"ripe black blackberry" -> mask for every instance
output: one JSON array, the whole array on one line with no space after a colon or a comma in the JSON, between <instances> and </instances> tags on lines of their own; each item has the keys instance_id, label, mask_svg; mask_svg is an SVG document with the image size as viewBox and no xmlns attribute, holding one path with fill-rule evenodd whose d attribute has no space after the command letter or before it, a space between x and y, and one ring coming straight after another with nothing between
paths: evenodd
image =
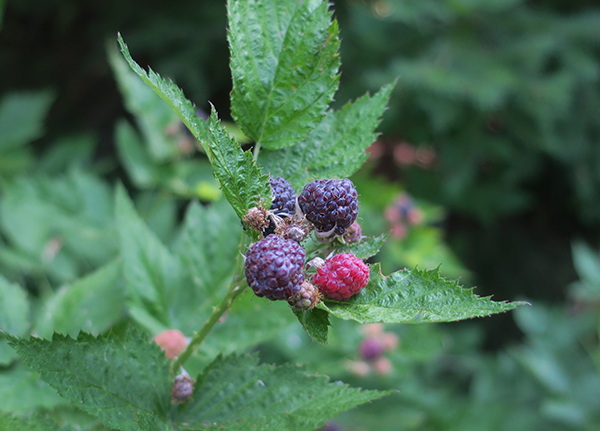
<instances>
[{"instance_id":1,"label":"ripe black blackberry","mask_svg":"<svg viewBox=\"0 0 600 431\"><path fill-rule=\"evenodd\" d=\"M291 216L295 213L295 208L296 196L295 191L288 181L281 177L270 177L270 185L272 190L273 200L270 209L276 213L285 213Z\"/></svg>"},{"instance_id":2,"label":"ripe black blackberry","mask_svg":"<svg viewBox=\"0 0 600 431\"><path fill-rule=\"evenodd\" d=\"M246 255L245 266L245 274L248 284L257 296L267 298L271 300L286 300L299 294L304 277L302 270L305 262L305 251L297 242L274 235L270 235L251 245Z\"/></svg>"},{"instance_id":3,"label":"ripe black blackberry","mask_svg":"<svg viewBox=\"0 0 600 431\"><path fill-rule=\"evenodd\" d=\"M351 226L356 219L358 214L358 207L357 192L353 184L349 179L337 180L324 180L316 180L307 184L298 198L298 204L303 213L306 217L315 227L318 238L327 238L343 234L347 228Z\"/></svg>"}]
</instances>

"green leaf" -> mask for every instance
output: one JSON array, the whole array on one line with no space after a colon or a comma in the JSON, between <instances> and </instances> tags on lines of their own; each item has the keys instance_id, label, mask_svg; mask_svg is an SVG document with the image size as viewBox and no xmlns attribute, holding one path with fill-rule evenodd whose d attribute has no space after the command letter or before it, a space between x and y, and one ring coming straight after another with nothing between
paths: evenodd
<instances>
[{"instance_id":1,"label":"green leaf","mask_svg":"<svg viewBox=\"0 0 600 431\"><path fill-rule=\"evenodd\" d=\"M321 344L327 344L328 328L330 326L329 318L329 314L327 311L316 308L309 310L302 310L292 306L292 310L302 325L305 330L313 340Z\"/></svg>"},{"instance_id":2,"label":"green leaf","mask_svg":"<svg viewBox=\"0 0 600 431\"><path fill-rule=\"evenodd\" d=\"M64 286L45 301L41 315L36 325L36 332L41 337L48 338L55 332L76 336L79 331L83 330L96 335L108 329L122 314L124 307L124 287L121 278L121 260L115 260L69 286Z\"/></svg>"},{"instance_id":3,"label":"green leaf","mask_svg":"<svg viewBox=\"0 0 600 431\"><path fill-rule=\"evenodd\" d=\"M301 142L320 121L338 86L339 77L337 73L340 65L338 51L339 45L337 21L332 22L327 3L320 0L265 2L254 0L235 1L228 0L229 31L228 38L230 47L233 88L231 96L232 115L245 134L265 148L273 149L285 147Z\"/></svg>"},{"instance_id":4,"label":"green leaf","mask_svg":"<svg viewBox=\"0 0 600 431\"><path fill-rule=\"evenodd\" d=\"M19 336L23 335L27 332L29 325L29 303L26 292L20 285L11 283L0 274L0 330L7 332L7 333Z\"/></svg>"},{"instance_id":5,"label":"green leaf","mask_svg":"<svg viewBox=\"0 0 600 431\"><path fill-rule=\"evenodd\" d=\"M393 85L389 84L372 96L366 95L358 99L353 103L348 103L339 111L328 111L326 116L318 126L313 128L307 138L298 145L276 151L262 151L259 161L272 176L284 176L298 191L304 186L308 179L327 178L347 178L357 171L367 159L366 149L376 140L375 130L386 107Z\"/></svg>"},{"instance_id":6,"label":"green leaf","mask_svg":"<svg viewBox=\"0 0 600 431\"><path fill-rule=\"evenodd\" d=\"M125 59L136 74L157 94L164 100L179 117L192 133L201 145L206 149L205 144L208 138L208 135L205 121L197 115L195 107L185 96L182 90L171 81L166 81L158 74L151 69L147 73L133 60L127 46L119 33L118 36L118 41L122 53Z\"/></svg>"},{"instance_id":7,"label":"green leaf","mask_svg":"<svg viewBox=\"0 0 600 431\"><path fill-rule=\"evenodd\" d=\"M373 237L363 238L359 243L342 245L335 250L335 254L348 253L352 253L361 260L365 260L377 254L387 239L387 234L383 234L379 236Z\"/></svg>"},{"instance_id":8,"label":"green leaf","mask_svg":"<svg viewBox=\"0 0 600 431\"><path fill-rule=\"evenodd\" d=\"M32 93L12 93L5 96L0 102L0 151L2 151L24 145L41 136L43 132L44 119L54 99L54 95L49 91L43 91Z\"/></svg>"},{"instance_id":9,"label":"green leaf","mask_svg":"<svg viewBox=\"0 0 600 431\"><path fill-rule=\"evenodd\" d=\"M20 363L0 373L0 410L8 412L24 412L33 409L52 409L61 405L69 405L68 401L58 395L56 391L45 382L40 380L40 375L36 372L31 370L24 364Z\"/></svg>"},{"instance_id":10,"label":"green leaf","mask_svg":"<svg viewBox=\"0 0 600 431\"><path fill-rule=\"evenodd\" d=\"M102 420L106 426L126 431L139 429L134 421L137 415L152 415L165 419L170 407L170 388L169 365L161 349L136 330L129 329L123 337L119 338L113 334L97 337L81 332L76 340L59 334L54 335L52 341L36 338L22 338L10 337L9 342L30 366L39 372L43 380L56 389L60 395L68 399L76 406Z\"/></svg>"},{"instance_id":11,"label":"green leaf","mask_svg":"<svg viewBox=\"0 0 600 431\"><path fill-rule=\"evenodd\" d=\"M29 320L30 306L26 291L19 284L12 284L0 274L0 365L9 365L17 356L6 344L4 333L12 334L17 336L21 336L27 333L29 326Z\"/></svg>"},{"instance_id":12,"label":"green leaf","mask_svg":"<svg viewBox=\"0 0 600 431\"><path fill-rule=\"evenodd\" d=\"M218 184L212 173L212 168L207 158L192 158L178 161L170 164L160 163L153 160L143 146L140 138L134 128L126 120L120 120L116 127L115 139L120 159L133 183L139 188L161 188L166 189L179 196L187 198L198 197L203 200L210 201L218 199L221 194Z\"/></svg>"},{"instance_id":13,"label":"green leaf","mask_svg":"<svg viewBox=\"0 0 600 431\"><path fill-rule=\"evenodd\" d=\"M474 294L472 289L461 288L456 280L441 278L437 269L425 270L405 270L394 273L387 277L381 275L379 263L371 267L369 283L361 292L345 302L327 299L327 301L318 305L341 319L357 321L361 323L409 323L432 322L447 322L476 317L481 317L514 309L518 306L528 304L525 302L494 302L488 297L480 297Z\"/></svg>"},{"instance_id":14,"label":"green leaf","mask_svg":"<svg viewBox=\"0 0 600 431\"><path fill-rule=\"evenodd\" d=\"M123 188L118 187L116 197L117 223L121 239L121 251L126 285L128 309L133 318L151 332L155 334L166 329L177 329L190 336L210 314L212 303L205 290L193 288L194 281L180 257L168 250L165 246L141 219ZM209 288L217 289L217 285Z\"/></svg>"},{"instance_id":15,"label":"green leaf","mask_svg":"<svg viewBox=\"0 0 600 431\"><path fill-rule=\"evenodd\" d=\"M249 209L261 203L268 208L272 198L268 176L261 173L249 151L244 152L236 141L230 137L221 125L213 106L208 123L209 139L207 143L209 148L208 152L213 169L213 173L219 182L226 197L240 219L244 217Z\"/></svg>"},{"instance_id":16,"label":"green leaf","mask_svg":"<svg viewBox=\"0 0 600 431\"><path fill-rule=\"evenodd\" d=\"M115 46L111 43L108 48L108 59L112 68L126 107L136 118L137 123L147 145L152 158L158 161L165 161L181 156L176 137L169 134L168 130L181 124L177 115L148 85L137 76L119 54Z\"/></svg>"},{"instance_id":17,"label":"green leaf","mask_svg":"<svg viewBox=\"0 0 600 431\"><path fill-rule=\"evenodd\" d=\"M158 178L166 174L164 167L154 164L149 155L145 150L143 146L140 138L134 128L126 120L120 120L116 126L115 139L120 159L126 169L129 176L136 186L143 188L154 186L158 183Z\"/></svg>"},{"instance_id":18,"label":"green leaf","mask_svg":"<svg viewBox=\"0 0 600 431\"><path fill-rule=\"evenodd\" d=\"M321 426L323 421L336 415L343 411L387 394L386 392L366 391L331 382L324 376L310 376L295 365L287 364L282 366L258 365L258 358L247 355L234 355L227 357L218 357L198 378L192 400L178 409L175 415L178 429L199 429L216 430L223 429L232 430L270 429L294 431L313 430Z\"/></svg>"},{"instance_id":19,"label":"green leaf","mask_svg":"<svg viewBox=\"0 0 600 431\"><path fill-rule=\"evenodd\" d=\"M226 201L222 199L208 206L203 206L193 201L189 206L186 214L179 246L177 250L192 276L195 289L199 290L209 308L212 302L209 298L217 298L223 296L223 288L227 287L235 266L235 260L240 252L238 246L240 239L241 228L238 218Z\"/></svg>"},{"instance_id":20,"label":"green leaf","mask_svg":"<svg viewBox=\"0 0 600 431\"><path fill-rule=\"evenodd\" d=\"M43 271L49 274L52 280L60 283L69 282L75 279L84 271L89 271L89 267L101 266L116 255L116 234L113 223L113 202L112 191L107 184L94 175L76 168L72 168L59 177L52 177L42 174L20 178L2 183L3 199L0 209L0 224L11 245L14 247L13 262L17 267L34 265L30 270Z\"/></svg>"},{"instance_id":21,"label":"green leaf","mask_svg":"<svg viewBox=\"0 0 600 431\"><path fill-rule=\"evenodd\" d=\"M250 289L234 302L223 321L216 325L205 341L200 347L198 352L205 361L207 357L211 361L220 353L227 354L240 351L254 347L258 344L276 338L287 327L293 323L293 318L289 311L289 306L283 301L271 301L256 297Z\"/></svg>"},{"instance_id":22,"label":"green leaf","mask_svg":"<svg viewBox=\"0 0 600 431\"><path fill-rule=\"evenodd\" d=\"M73 428L70 427L66 428L61 427L49 418L41 415L42 414L37 414L27 417L12 416L8 414L0 412L0 431L59 431Z\"/></svg>"},{"instance_id":23,"label":"green leaf","mask_svg":"<svg viewBox=\"0 0 600 431\"><path fill-rule=\"evenodd\" d=\"M170 327L170 322L167 303L167 292L172 291L175 285L180 285L180 263L150 230L140 218L125 191L122 187L118 187L116 194L116 218L121 240L121 253L127 288L128 304L133 317L152 332L159 332Z\"/></svg>"},{"instance_id":24,"label":"green leaf","mask_svg":"<svg viewBox=\"0 0 600 431\"><path fill-rule=\"evenodd\" d=\"M240 218L244 216L249 208L257 205L262 201L266 207L270 204L271 192L267 176L261 174L249 152L244 152L236 141L230 137L221 125L214 107L208 123L198 117L192 104L185 97L180 89L171 82L166 82L157 74L150 69L147 73L133 60L120 34L118 38L122 53L133 70L174 110L202 145L210 159L213 169L213 173L219 182L226 197Z\"/></svg>"},{"instance_id":25,"label":"green leaf","mask_svg":"<svg viewBox=\"0 0 600 431\"><path fill-rule=\"evenodd\" d=\"M71 135L60 138L52 142L52 145L44 152L42 157L37 159L37 170L42 171L47 174L52 175L61 175L75 166L88 168L92 163L97 144L97 138L90 132L89 134Z\"/></svg>"}]
</instances>

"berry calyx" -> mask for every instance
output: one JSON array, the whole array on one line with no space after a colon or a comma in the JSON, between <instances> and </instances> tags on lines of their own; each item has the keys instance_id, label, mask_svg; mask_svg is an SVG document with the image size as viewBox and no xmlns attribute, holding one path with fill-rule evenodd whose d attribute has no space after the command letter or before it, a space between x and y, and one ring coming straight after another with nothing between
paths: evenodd
<instances>
[{"instance_id":1,"label":"berry calyx","mask_svg":"<svg viewBox=\"0 0 600 431\"><path fill-rule=\"evenodd\" d=\"M304 280L304 275L302 271L305 261L305 250L296 242L289 239L284 239L276 235L271 235L251 245L246 255L245 264L245 274L248 284L257 296L273 300L287 300L300 292L301 285Z\"/></svg>"},{"instance_id":2,"label":"berry calyx","mask_svg":"<svg viewBox=\"0 0 600 431\"><path fill-rule=\"evenodd\" d=\"M369 268L363 261L355 256L351 253L343 253L326 260L324 265L320 268L314 277L313 281L324 295L340 301L345 301L362 290L367 285L369 278Z\"/></svg>"},{"instance_id":3,"label":"berry calyx","mask_svg":"<svg viewBox=\"0 0 600 431\"><path fill-rule=\"evenodd\" d=\"M358 214L358 207L357 192L353 184L349 179L337 180L330 180L324 179L313 181L307 184L298 198L298 205L305 216L315 227L317 234L317 238L328 238L341 235L349 228L356 219Z\"/></svg>"}]
</instances>

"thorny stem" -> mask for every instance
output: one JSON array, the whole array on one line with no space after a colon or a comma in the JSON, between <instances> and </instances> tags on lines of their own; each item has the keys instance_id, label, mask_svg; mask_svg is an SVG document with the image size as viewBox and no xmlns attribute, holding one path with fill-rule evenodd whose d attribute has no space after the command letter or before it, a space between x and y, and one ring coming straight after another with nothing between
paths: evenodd
<instances>
[{"instance_id":1,"label":"thorny stem","mask_svg":"<svg viewBox=\"0 0 600 431\"><path fill-rule=\"evenodd\" d=\"M208 319L194 336L184 351L179 356L173 365L173 369L176 373L196 350L214 326L225 312L241 294L245 291L244 287L245 281L243 274L243 257L241 254L236 257L236 265L234 273L234 277L230 285L229 291L218 305L214 309L211 315ZM242 238L240 242L240 251L246 243L247 236L242 232Z\"/></svg>"}]
</instances>

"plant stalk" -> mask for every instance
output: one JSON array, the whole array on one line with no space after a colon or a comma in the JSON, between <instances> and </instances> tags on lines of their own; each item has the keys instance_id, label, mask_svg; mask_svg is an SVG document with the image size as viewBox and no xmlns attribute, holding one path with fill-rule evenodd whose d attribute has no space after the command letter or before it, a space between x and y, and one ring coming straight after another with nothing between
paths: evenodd
<instances>
[{"instance_id":1,"label":"plant stalk","mask_svg":"<svg viewBox=\"0 0 600 431\"><path fill-rule=\"evenodd\" d=\"M237 258L234 276L227 294L222 300L214 309L211 315L208 319L194 336L184 351L179 356L172 366L176 373L195 351L221 317L233 303L245 290L244 286L245 282L243 271L243 256L240 254ZM240 244L240 250L245 244L248 237L243 232Z\"/></svg>"}]
</instances>

